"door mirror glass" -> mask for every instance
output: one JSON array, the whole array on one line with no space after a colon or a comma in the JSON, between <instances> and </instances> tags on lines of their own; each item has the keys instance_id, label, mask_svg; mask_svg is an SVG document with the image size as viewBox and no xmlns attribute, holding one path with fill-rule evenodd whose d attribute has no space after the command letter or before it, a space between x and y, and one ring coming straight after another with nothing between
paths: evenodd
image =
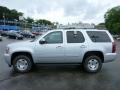
<instances>
[{"instance_id":1,"label":"door mirror glass","mask_svg":"<svg viewBox=\"0 0 120 90\"><path fill-rule=\"evenodd\" d=\"M43 38L38 42L41 44L45 44L46 42L47 41Z\"/></svg>"}]
</instances>

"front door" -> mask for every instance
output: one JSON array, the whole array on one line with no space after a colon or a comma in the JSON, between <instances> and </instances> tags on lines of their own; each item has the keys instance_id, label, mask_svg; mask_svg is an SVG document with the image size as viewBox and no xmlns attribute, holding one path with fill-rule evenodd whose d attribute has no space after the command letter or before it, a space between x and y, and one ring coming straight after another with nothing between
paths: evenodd
<instances>
[{"instance_id":1,"label":"front door","mask_svg":"<svg viewBox=\"0 0 120 90\"><path fill-rule=\"evenodd\" d=\"M45 39L45 43L43 44L41 44L37 45L36 49L37 53L36 51L38 58L38 62L41 63L59 63L64 61L64 49L63 36L63 32L61 31L53 31L55 32L51 32L47 34L47 35L42 38L43 39Z\"/></svg>"}]
</instances>

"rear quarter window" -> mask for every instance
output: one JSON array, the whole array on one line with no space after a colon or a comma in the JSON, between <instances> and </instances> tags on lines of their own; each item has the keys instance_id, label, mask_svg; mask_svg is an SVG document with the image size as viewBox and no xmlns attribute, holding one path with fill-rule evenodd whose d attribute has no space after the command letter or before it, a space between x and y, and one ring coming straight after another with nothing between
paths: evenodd
<instances>
[{"instance_id":1,"label":"rear quarter window","mask_svg":"<svg viewBox=\"0 0 120 90\"><path fill-rule=\"evenodd\" d=\"M90 38L93 42L111 42L111 40L107 33L104 31L87 31L87 33Z\"/></svg>"}]
</instances>

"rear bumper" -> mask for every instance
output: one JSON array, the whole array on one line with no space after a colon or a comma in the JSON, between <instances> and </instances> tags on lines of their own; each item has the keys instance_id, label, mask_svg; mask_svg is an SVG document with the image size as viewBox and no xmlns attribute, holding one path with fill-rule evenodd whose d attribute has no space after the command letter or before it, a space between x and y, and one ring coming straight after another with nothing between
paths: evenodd
<instances>
[{"instance_id":1,"label":"rear bumper","mask_svg":"<svg viewBox=\"0 0 120 90\"><path fill-rule=\"evenodd\" d=\"M10 68L11 65L11 56L8 54L4 54L4 58L6 63L7 63Z\"/></svg>"},{"instance_id":2,"label":"rear bumper","mask_svg":"<svg viewBox=\"0 0 120 90\"><path fill-rule=\"evenodd\" d=\"M115 60L116 58L117 53L108 53L104 55L104 63L111 62Z\"/></svg>"}]
</instances>

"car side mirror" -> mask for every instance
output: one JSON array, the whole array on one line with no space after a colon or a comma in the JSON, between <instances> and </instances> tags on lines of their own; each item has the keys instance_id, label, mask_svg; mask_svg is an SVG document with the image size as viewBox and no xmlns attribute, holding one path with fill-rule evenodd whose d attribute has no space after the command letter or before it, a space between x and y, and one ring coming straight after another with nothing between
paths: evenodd
<instances>
[{"instance_id":1,"label":"car side mirror","mask_svg":"<svg viewBox=\"0 0 120 90\"><path fill-rule=\"evenodd\" d=\"M44 38L40 40L39 43L41 44L45 44L46 42L46 40Z\"/></svg>"}]
</instances>

